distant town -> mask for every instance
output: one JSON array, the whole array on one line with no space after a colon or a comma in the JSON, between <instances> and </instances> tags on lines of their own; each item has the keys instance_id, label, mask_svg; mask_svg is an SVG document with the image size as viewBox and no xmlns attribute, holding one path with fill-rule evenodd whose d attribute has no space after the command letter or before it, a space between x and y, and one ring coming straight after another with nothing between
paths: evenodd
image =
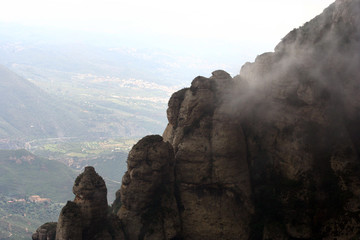
<instances>
[{"instance_id":1,"label":"distant town","mask_svg":"<svg viewBox=\"0 0 360 240\"><path fill-rule=\"evenodd\" d=\"M33 195L29 197L28 197L27 201L26 199L14 199L16 198L7 201L8 203L23 202L41 203L50 203L51 201L51 199L49 198L43 198L38 195Z\"/></svg>"}]
</instances>

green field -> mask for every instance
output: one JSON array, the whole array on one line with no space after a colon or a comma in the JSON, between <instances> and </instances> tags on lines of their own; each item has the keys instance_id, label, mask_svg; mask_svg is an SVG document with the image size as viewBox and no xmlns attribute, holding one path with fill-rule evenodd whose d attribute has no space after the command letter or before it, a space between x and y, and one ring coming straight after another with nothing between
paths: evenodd
<instances>
[{"instance_id":1,"label":"green field","mask_svg":"<svg viewBox=\"0 0 360 240\"><path fill-rule=\"evenodd\" d=\"M56 140L45 142L47 141L42 142L40 141L31 143L31 151L35 154L53 159L55 159L58 157L68 157L89 158L96 157L100 155L109 154L115 152L129 152L133 145L137 142L138 138L119 138L117 139L108 139L93 141L66 140Z\"/></svg>"},{"instance_id":2,"label":"green field","mask_svg":"<svg viewBox=\"0 0 360 240\"><path fill-rule=\"evenodd\" d=\"M123 175L126 170L126 164L127 154L138 139L132 138L120 138L114 139L110 138L96 141L82 141L78 139L61 140L61 141L54 139L51 141L39 141L31 143L31 150L34 154L53 160L62 162L73 169L79 171L89 165L94 166L97 172L110 184L110 180L117 182L121 181ZM113 200L113 196L109 196L109 200Z\"/></svg>"}]
</instances>

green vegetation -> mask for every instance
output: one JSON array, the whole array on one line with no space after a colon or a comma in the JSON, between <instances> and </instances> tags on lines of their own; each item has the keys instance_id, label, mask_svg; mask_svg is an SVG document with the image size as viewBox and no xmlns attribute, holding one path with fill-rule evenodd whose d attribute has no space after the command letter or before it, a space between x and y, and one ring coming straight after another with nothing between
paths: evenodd
<instances>
[{"instance_id":1,"label":"green vegetation","mask_svg":"<svg viewBox=\"0 0 360 240\"><path fill-rule=\"evenodd\" d=\"M56 221L63 205L61 202L74 198L71 190L74 179L77 173L60 162L52 161L36 156L25 150L0 150L0 162L1 166L0 171L0 239L18 240L25 239L31 239L31 235L42 223L50 221ZM29 197L33 195L39 195L43 198L50 198L50 201L38 202L31 202Z\"/></svg>"},{"instance_id":2,"label":"green vegetation","mask_svg":"<svg viewBox=\"0 0 360 240\"><path fill-rule=\"evenodd\" d=\"M72 188L75 179L79 172L58 161L52 160L37 156L25 150L0 150L0 163L2 167L0 169L0 239L30 239L33 232L41 225L46 222L53 221L57 221L61 209L66 201L75 198L72 192ZM113 148L120 149L125 149L136 140L128 140L119 142L113 140L108 140L101 142L91 142L74 144L75 148L66 148L74 145L65 143L58 144L45 144L48 153L54 153L58 158L75 150L80 146L85 147L84 151L87 158L82 159L81 164L91 165L95 166L97 172L105 179L108 190L108 199L110 204L115 198L115 193L120 187L120 183L123 173L126 168L126 161L127 153L123 152L115 152ZM50 198L51 202L37 203L28 201L31 195L39 195L43 198ZM117 180L109 178L112 177Z\"/></svg>"},{"instance_id":3,"label":"green vegetation","mask_svg":"<svg viewBox=\"0 0 360 240\"><path fill-rule=\"evenodd\" d=\"M46 222L53 221L57 221L58 216L64 204L58 203L38 203L30 202L29 199L16 199L0 195L0 239L17 240L27 239L25 240L31 239L31 236L39 226Z\"/></svg>"},{"instance_id":4,"label":"green vegetation","mask_svg":"<svg viewBox=\"0 0 360 240\"><path fill-rule=\"evenodd\" d=\"M52 159L56 159L58 157L82 157L87 159L116 152L122 152L127 153L137 141L137 138L119 138L117 139L108 139L93 141L66 140L64 139L54 140L53 142L49 141L33 141L31 144L31 151L38 155L40 155L44 157L48 157Z\"/></svg>"},{"instance_id":5,"label":"green vegetation","mask_svg":"<svg viewBox=\"0 0 360 240\"><path fill-rule=\"evenodd\" d=\"M115 139L106 139L95 141L82 141L79 139L53 139L33 141L31 143L31 151L37 155L50 159L60 161L67 165L79 173L85 166L94 166L98 174L104 178L108 191L108 201L110 205L115 199L115 193L120 188L123 175L127 168L126 162L128 153L132 146L136 143L138 139L124 138L119 138Z\"/></svg>"},{"instance_id":6,"label":"green vegetation","mask_svg":"<svg viewBox=\"0 0 360 240\"><path fill-rule=\"evenodd\" d=\"M73 198L72 189L73 182L77 173L58 161L52 161L36 156L25 150L0 150L0 162L1 166L0 173L0 191L2 195L21 198L27 197L31 195L39 195L42 197L49 198L53 201L58 202L64 202L72 198Z\"/></svg>"},{"instance_id":7,"label":"green vegetation","mask_svg":"<svg viewBox=\"0 0 360 240\"><path fill-rule=\"evenodd\" d=\"M106 180L108 185L110 184L110 180L117 182L121 181L123 175L126 170L126 161L128 152L137 141L139 139L123 138L116 139L106 139L95 141L81 141L78 139L61 140L61 141L55 139L52 141L39 141L31 143L31 150L34 154L54 160L61 161L75 170L80 170L86 166L90 165L95 167L96 171ZM108 200L114 200L111 195Z\"/></svg>"},{"instance_id":8,"label":"green vegetation","mask_svg":"<svg viewBox=\"0 0 360 240\"><path fill-rule=\"evenodd\" d=\"M76 173L63 164L55 161L50 161L46 159L38 157L24 150L0 150L0 162L1 166L0 181L0 239L11 239L15 240L30 239L33 232L42 224L49 221L56 221L63 204L58 202L63 202L72 198L71 189ZM50 198L51 202L36 203L29 200L30 195L39 195L44 198Z\"/></svg>"}]
</instances>

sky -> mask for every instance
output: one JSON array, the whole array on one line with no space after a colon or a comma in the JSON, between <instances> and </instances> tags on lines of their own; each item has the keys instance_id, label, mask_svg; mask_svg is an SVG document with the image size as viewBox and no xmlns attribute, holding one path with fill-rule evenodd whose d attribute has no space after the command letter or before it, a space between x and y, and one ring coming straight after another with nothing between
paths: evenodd
<instances>
[{"instance_id":1,"label":"sky","mask_svg":"<svg viewBox=\"0 0 360 240\"><path fill-rule=\"evenodd\" d=\"M300 26L322 12L334 0L224 0L220 1L204 0L184 0L180 1L168 0L155 0L149 1L139 0L32 0L1 0L0 17L0 22L11 23L18 23L28 26L39 26L67 30L78 31L95 34L102 36L114 36L125 39L135 47L161 48L192 52L215 57L233 58L239 55L250 58L267 51L272 51L277 43L291 30Z\"/></svg>"}]
</instances>

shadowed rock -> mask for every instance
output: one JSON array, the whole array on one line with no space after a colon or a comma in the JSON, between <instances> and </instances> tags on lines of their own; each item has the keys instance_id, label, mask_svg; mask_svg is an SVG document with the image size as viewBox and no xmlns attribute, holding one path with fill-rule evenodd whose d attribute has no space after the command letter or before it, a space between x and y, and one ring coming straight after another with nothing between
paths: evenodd
<instances>
[{"instance_id":1,"label":"shadowed rock","mask_svg":"<svg viewBox=\"0 0 360 240\"><path fill-rule=\"evenodd\" d=\"M98 232L103 224L107 217L107 211L108 207L107 200L107 191L104 180L96 173L93 167L90 166L85 168L84 172L77 177L74 184L73 188L73 192L75 195L74 203L78 206L83 220L82 222L84 229L83 231L84 237L89 236L93 236L97 232Z\"/></svg>"},{"instance_id":2,"label":"shadowed rock","mask_svg":"<svg viewBox=\"0 0 360 240\"><path fill-rule=\"evenodd\" d=\"M228 73L219 70L214 72L211 78L198 77L194 79L190 88L174 94L169 101L168 115L169 123L164 133L164 140L170 142L175 150L178 204L182 208L181 217L183 228L183 235L185 239L234 239L234 235L241 239L247 239L250 231L249 224L253 210L250 197L251 193L249 171L247 162L245 138L239 120L236 115L232 114L230 95L235 86L234 82ZM184 96L181 102L177 99L180 93Z\"/></svg>"},{"instance_id":3,"label":"shadowed rock","mask_svg":"<svg viewBox=\"0 0 360 240\"><path fill-rule=\"evenodd\" d=\"M33 240L55 240L57 223L55 222L48 222L50 223L46 223L39 227L36 231L37 232L33 234L32 237Z\"/></svg>"},{"instance_id":4,"label":"shadowed rock","mask_svg":"<svg viewBox=\"0 0 360 240\"><path fill-rule=\"evenodd\" d=\"M124 238L119 220L108 214L107 195L107 191L104 180L96 173L94 167L85 167L85 171L76 178L73 188L73 193L76 195L74 201L68 201L67 203L61 211L57 225L56 236L56 240L66 240L70 239L79 240L120 240Z\"/></svg>"},{"instance_id":5,"label":"shadowed rock","mask_svg":"<svg viewBox=\"0 0 360 240\"><path fill-rule=\"evenodd\" d=\"M76 203L69 201L66 204L63 208L60 214L58 221L56 233L56 240L75 239L84 239L83 236L83 217L81 211L79 207Z\"/></svg>"},{"instance_id":6,"label":"shadowed rock","mask_svg":"<svg viewBox=\"0 0 360 240\"><path fill-rule=\"evenodd\" d=\"M126 237L130 240L145 239L161 240L162 239L176 239L180 233L180 220L174 194L174 156L172 146L168 143L163 142L162 136L154 135L145 137L138 142L131 150L128 157L128 169L123 178L122 185L120 190L122 206L118 212L118 215L124 225Z\"/></svg>"}]
</instances>

